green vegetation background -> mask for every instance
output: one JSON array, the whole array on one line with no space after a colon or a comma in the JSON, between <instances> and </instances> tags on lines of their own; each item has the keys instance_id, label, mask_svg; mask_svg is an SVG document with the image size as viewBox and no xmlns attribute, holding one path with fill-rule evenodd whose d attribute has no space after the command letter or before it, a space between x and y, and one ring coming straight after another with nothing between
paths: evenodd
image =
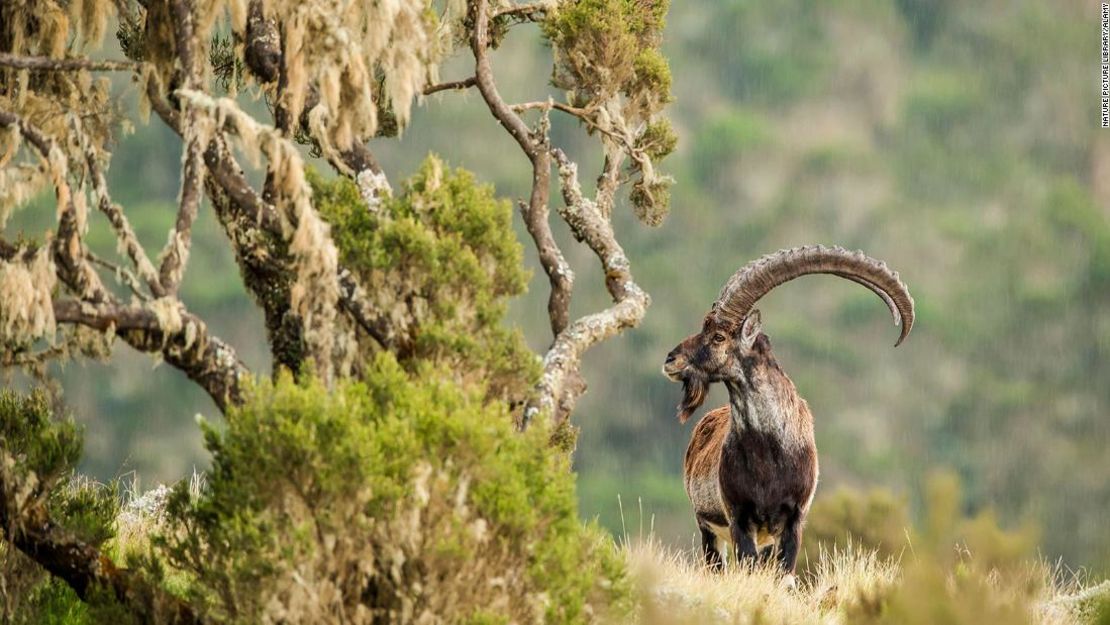
<instances>
[{"instance_id":1,"label":"green vegetation background","mask_svg":"<svg viewBox=\"0 0 1110 625\"><path fill-rule=\"evenodd\" d=\"M638 279L655 299L643 326L589 353L585 373L591 387L572 420L582 428L576 457L582 513L621 533L620 494L626 514L640 507L660 538L686 546L695 534L679 476L689 430L673 418L680 390L657 373L664 353L696 327L722 283L741 263L781 247L816 242L862 248L899 269L916 297L918 318L912 338L895 351L888 313L872 295L847 282L807 277L762 302L766 329L782 362L814 409L823 466L818 501L841 487L886 486L916 505L929 468L952 467L965 484L962 505L969 514L991 508L1006 526L1034 522L1042 528L1043 555L1097 568L1110 563L1110 312L1110 134L1097 132L1097 4L1088 1L994 0L965 4L952 0L716 0L673 3L664 45L674 71L673 117L681 142L669 165L677 178L671 215L659 230L639 226L626 202L618 208L617 227ZM132 470L145 487L179 479L208 463L194 414L217 414L207 397L174 370L120 347L112 365L70 363L63 373L67 401L87 427L82 470L104 480ZM475 95L448 93L419 108L402 139L373 145L395 186L412 173L429 150L495 184L500 195L514 198L526 193L527 165ZM184 293L185 301L258 372L270 370L261 316L242 290L233 260L211 212L201 212ZM151 253L156 253L172 220L180 155L177 139L153 122L120 142L109 181ZM548 92L549 54L537 36L512 34L495 61L508 100L531 100ZM573 311L591 311L607 302L596 262L556 226L579 277ZM530 293L513 304L512 315L536 350L547 346L546 284L534 275ZM583 172L596 166L601 155L582 152L581 128L556 118L553 139L583 161ZM53 214L44 206L21 211L13 222L46 227ZM456 62L442 72L447 79L468 75L470 68ZM112 248L110 233L93 230L93 246ZM133 107L136 88L121 81L119 93ZM718 390L706 409L725 401Z\"/></svg>"}]
</instances>

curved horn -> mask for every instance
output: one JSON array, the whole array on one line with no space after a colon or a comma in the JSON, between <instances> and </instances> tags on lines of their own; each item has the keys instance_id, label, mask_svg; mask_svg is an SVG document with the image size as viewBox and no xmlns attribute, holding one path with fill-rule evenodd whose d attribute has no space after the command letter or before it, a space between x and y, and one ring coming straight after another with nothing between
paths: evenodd
<instances>
[{"instance_id":1,"label":"curved horn","mask_svg":"<svg viewBox=\"0 0 1110 625\"><path fill-rule=\"evenodd\" d=\"M782 250L762 257L745 265L726 282L713 308L714 313L720 321L730 324L739 324L750 312L758 300L779 285L804 275L819 273L835 275L859 283L878 295L888 307L897 325L901 324L901 333L895 346L901 344L911 330L914 320L914 303L906 285L900 280L898 273L892 270L883 262L867 256L861 251L852 252L840 247L826 247L819 244Z\"/></svg>"}]
</instances>

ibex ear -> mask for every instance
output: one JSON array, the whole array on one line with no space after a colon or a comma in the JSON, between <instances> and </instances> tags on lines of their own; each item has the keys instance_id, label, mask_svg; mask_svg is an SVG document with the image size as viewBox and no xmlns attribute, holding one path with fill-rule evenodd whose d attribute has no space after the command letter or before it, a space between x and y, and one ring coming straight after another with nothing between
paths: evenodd
<instances>
[{"instance_id":1,"label":"ibex ear","mask_svg":"<svg viewBox=\"0 0 1110 625\"><path fill-rule=\"evenodd\" d=\"M740 333L740 341L743 349L750 349L762 331L761 316L759 310L752 310L744 320L741 326Z\"/></svg>"}]
</instances>

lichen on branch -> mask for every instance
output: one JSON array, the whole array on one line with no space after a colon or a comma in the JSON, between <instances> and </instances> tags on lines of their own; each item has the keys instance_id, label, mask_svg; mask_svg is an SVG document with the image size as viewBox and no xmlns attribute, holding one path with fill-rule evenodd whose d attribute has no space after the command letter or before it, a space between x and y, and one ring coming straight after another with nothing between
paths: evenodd
<instances>
[{"instance_id":1,"label":"lichen on branch","mask_svg":"<svg viewBox=\"0 0 1110 625\"><path fill-rule=\"evenodd\" d=\"M200 92L184 90L179 95L210 116L214 128L225 128L234 133L242 150L257 159L265 156L267 169L274 180L281 181L274 189L283 233L293 257L296 276L291 289L291 305L303 322L306 345L315 358L318 374L327 379L350 368L350 359L333 360L337 351L350 349L344 343L352 340L336 322L339 295L338 272L338 253L330 234L330 227L319 216L311 201L312 190L307 181L305 165L296 145L275 129L261 124L241 110L234 101L226 98L214 99Z\"/></svg>"}]
</instances>

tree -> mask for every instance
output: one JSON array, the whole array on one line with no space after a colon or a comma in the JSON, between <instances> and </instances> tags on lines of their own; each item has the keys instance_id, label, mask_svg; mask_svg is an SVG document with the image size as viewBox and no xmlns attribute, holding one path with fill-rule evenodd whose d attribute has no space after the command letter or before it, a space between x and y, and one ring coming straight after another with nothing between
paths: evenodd
<instances>
[{"instance_id":1,"label":"tree","mask_svg":"<svg viewBox=\"0 0 1110 625\"><path fill-rule=\"evenodd\" d=\"M207 197L233 249L244 285L264 314L276 379L288 371L305 383L334 389L380 371L379 356L388 355L410 374L443 376L465 388L478 387L493 414L509 415L521 431L541 417L559 433L586 386L578 370L585 350L641 321L651 298L636 284L610 218L623 188L640 221L657 226L668 210L670 179L655 168L675 146L675 135L660 113L669 100L670 71L659 50L667 1L569 0L522 4L417 0L394 3L350 3L331 0L234 0L208 3L191 0L31 0L0 6L0 222L41 190L54 189L58 218L53 232L0 236L0 363L45 377L47 362L72 357L104 358L118 341L172 365L194 381L230 416L248 413L256 374L182 302L178 289L189 266L191 231L201 203ZM369 145L395 137L409 122L413 102L426 102L474 89L531 166L531 192L519 209L550 286L548 309L553 342L537 360L516 333L500 326L507 300L526 285L520 246L512 235L510 208L465 171L451 171L433 156L396 193ZM151 259L130 227L127 208L114 203L105 178L113 141L130 123L108 92L107 72L128 72L137 84L141 105L182 139L181 185L175 221L160 255ZM121 602L136 601L140 590L92 545L56 531L44 506L6 507L4 529L11 543L61 577L83 596L90 585L107 586ZM545 92L534 101L510 103L498 91L493 54L514 28L536 24L553 51L552 84L566 99ZM575 278L550 230L554 168L562 197L555 212L599 260L613 305L573 320L569 311ZM550 139L550 115L576 118L605 158L592 196L580 187L577 164ZM117 260L92 251L86 240L91 202L108 221L117 241ZM114 19L124 59L102 60L88 56ZM441 82L438 69L449 57L471 57L473 75ZM14 496L25 479L8 476L0 495ZM178 615L194 617L188 605L163 597ZM330 165L334 178L313 171L316 157ZM247 95L265 100L265 114L255 115ZM60 564L43 563L44 553L64 558ZM28 453L11 447L4 457Z\"/></svg>"}]
</instances>

